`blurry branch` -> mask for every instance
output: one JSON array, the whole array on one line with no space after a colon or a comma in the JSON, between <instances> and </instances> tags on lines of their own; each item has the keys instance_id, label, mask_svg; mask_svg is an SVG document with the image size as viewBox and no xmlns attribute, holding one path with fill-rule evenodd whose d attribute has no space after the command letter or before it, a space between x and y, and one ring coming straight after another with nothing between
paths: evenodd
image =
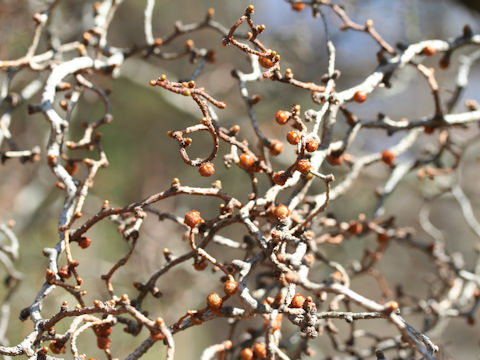
<instances>
[{"instance_id":1,"label":"blurry branch","mask_svg":"<svg viewBox=\"0 0 480 360\"><path fill-rule=\"evenodd\" d=\"M461 188L459 184L455 184L452 188L451 191L460 206L461 210L467 224L477 237L480 240L480 224L474 215L472 207L470 201Z\"/></svg>"}]
</instances>

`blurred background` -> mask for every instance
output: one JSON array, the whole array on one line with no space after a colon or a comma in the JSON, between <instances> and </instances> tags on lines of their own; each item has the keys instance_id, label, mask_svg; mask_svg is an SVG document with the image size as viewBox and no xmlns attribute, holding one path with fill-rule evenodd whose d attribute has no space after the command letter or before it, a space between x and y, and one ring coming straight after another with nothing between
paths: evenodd
<instances>
[{"instance_id":1,"label":"blurred background","mask_svg":"<svg viewBox=\"0 0 480 360\"><path fill-rule=\"evenodd\" d=\"M104 146L110 165L99 172L86 204L84 219L98 211L105 198L114 206L122 206L168 188L175 176L185 185L207 186L214 180L199 177L197 169L186 166L180 158L176 142L166 136L166 130L178 130L198 122L202 115L188 100L147 84L164 72L170 80L189 77L195 68L186 57L174 62L136 56L126 60L117 79L96 75L89 78L97 85L110 89L114 121L102 128ZM11 345L15 344L31 332L31 323L18 321L19 310L31 303L43 280L46 263L41 250L58 242L57 225L64 194L53 186L55 181L43 157L38 164L22 164L12 159L0 166L0 221L16 220L14 229L20 240L21 256L16 266L25 276L14 298L8 334ZM255 4L254 21L267 27L260 39L265 45L281 54L283 68L290 67L298 79L319 82L326 70L326 49L323 22L312 17L311 11L293 12L287 2L280 0L245 1L177 0L156 1L153 20L154 37L163 37L173 31L175 20L186 24L203 19L209 7L215 8L215 19L228 28L240 17L248 4ZM361 24L371 18L377 30L390 44L415 42L427 39L447 39L461 35L464 24L470 24L475 34L480 31L479 12L459 2L442 0L344 0L343 4L352 19ZM237 82L230 74L232 69L251 70L247 58L233 46L222 47L219 33L206 29L180 38L167 47L168 51L182 51L187 39L194 39L196 47L216 50L216 63L207 65L196 81L212 95L228 104L227 109L217 111L224 127L240 124L240 136L254 141L245 106L240 96ZM412 68L406 68L394 74L392 89L378 88L365 104L348 105L362 119L375 119L380 112L394 119L406 118L413 119L433 114L434 106L428 83ZM164 263L163 247L178 255L189 250L181 229L172 223L149 216L141 233L138 245L128 265L120 270L114 279L115 292L136 294L131 285L134 281L144 281ZM197 273L189 262L161 277L158 286L163 295L159 300L149 297L145 304L152 317L162 316L171 324L188 309L202 308L206 292L221 290L221 281L214 285L211 270ZM113 223L103 221L90 232L93 242L87 251L74 247L74 257L80 261L79 271L88 287L87 302L108 297L100 276L129 250ZM337 67L342 73L336 90L346 89L359 83L377 67L378 45L364 33L338 30L340 23L335 14L325 9L337 54ZM32 13L45 9L45 1L1 0L0 5L0 59L15 59L25 54L33 35ZM311 102L309 92L266 80L249 84L250 94L260 94L263 100L254 108L261 128L268 137L284 139L286 131L273 121L277 109L290 109L293 104L300 104L303 110L319 107ZM392 287L402 282L407 293L425 297L433 266L424 255L393 243L379 267ZM430 240L418 225L418 215L424 196L434 194L449 182L449 177L420 181L411 173L386 202L386 216L395 214L398 225L414 227L420 239ZM477 258L473 250L479 240L468 228L454 199L446 195L434 202L431 220L443 233L449 251L463 252L466 263L473 267ZM377 163L366 171L349 194L330 204L327 210L341 220L350 220L362 212L371 217L378 201L374 191L386 181L389 172L386 166ZM119 7L109 31L109 45L121 47L144 43L143 20L145 1L125 0ZM442 347L439 359L474 359L480 352L478 325L467 326L465 320L451 320L443 335L433 340ZM53 14L53 31L63 43L80 39L83 32L92 26L92 1L61 1ZM175 335L178 359L196 359L201 349L224 340L227 323L219 319ZM48 124L41 115L27 115L25 104L14 111L10 131L20 149L29 149L38 144L44 152L48 134ZM479 146L469 147L462 161L460 182L475 211L479 215ZM221 160L228 149L224 147L215 161L215 179L221 179L224 190L244 201L250 188L247 174L235 166L227 170ZM156 204L157 209L182 216L191 209L198 209L205 218L217 213L219 202L213 199L178 197ZM71 138L77 140L81 133L80 122L98 120L103 114L103 105L93 93L85 92L74 113L71 124ZM403 133L388 137L383 131L363 130L349 152L358 154L378 152L398 142ZM443 101L448 99L454 89L458 58L475 50L467 47L455 53L447 70L438 69L439 54L428 59L424 63L436 68ZM347 241L341 245L327 245L325 251L335 260L347 265L375 243L373 237ZM147 334L132 339L117 326L114 330L113 355L124 358ZM472 68L469 85L454 111L465 111L465 99L479 99L480 70L477 64ZM362 293L379 299L381 292L371 278L358 278L352 286ZM57 288L46 304L45 317L56 312L64 299L74 302L65 291ZM425 147L434 146L435 138L422 135L414 148L398 161L406 161L420 155ZM204 157L210 150L210 138L194 135L191 154ZM13 81L12 90L17 92L37 76L44 79L45 75L25 70ZM319 360L331 353L331 344L325 336L311 343ZM79 338L92 357L102 356L96 347L94 334L85 333ZM291 165L294 154L287 144L284 152L274 163L276 170ZM396 331L382 320L374 320L364 324L385 334ZM245 228L234 226L221 234L241 242ZM456 136L465 140L478 134L476 125L455 131ZM156 344L144 358L155 359L163 355L164 347ZM324 170L340 178L348 169L325 166ZM227 261L237 254L211 248L214 254ZM335 134L340 138L347 127L340 121ZM310 193L324 191L320 182ZM421 319L408 319L421 329ZM262 323L258 320L246 325L256 327ZM40 93L29 102L39 103ZM44 40L37 53L46 49Z\"/></svg>"}]
</instances>

